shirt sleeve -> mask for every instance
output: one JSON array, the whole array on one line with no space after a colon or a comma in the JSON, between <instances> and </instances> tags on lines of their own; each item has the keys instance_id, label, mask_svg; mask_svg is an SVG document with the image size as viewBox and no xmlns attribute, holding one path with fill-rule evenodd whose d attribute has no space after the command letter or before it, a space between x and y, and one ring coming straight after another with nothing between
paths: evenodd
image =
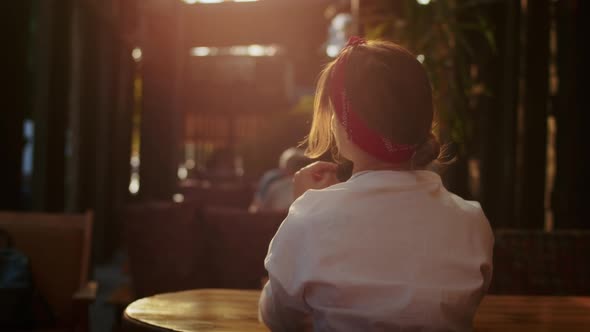
<instances>
[{"instance_id":1,"label":"shirt sleeve","mask_svg":"<svg viewBox=\"0 0 590 332\"><path fill-rule=\"evenodd\" d=\"M265 260L265 266L269 274L269 280L262 293L259 307L261 320L273 331L301 331L306 323L306 319L310 313L310 309L305 300L305 288L310 279L310 273L313 269L314 262L309 243L308 235L305 229L305 220L292 209L270 244L268 254Z\"/></svg>"},{"instance_id":2,"label":"shirt sleeve","mask_svg":"<svg viewBox=\"0 0 590 332\"><path fill-rule=\"evenodd\" d=\"M276 279L271 277L264 288L260 299L259 308L259 319L272 331L304 331L308 322L308 315L305 309L301 310L294 306L289 295Z\"/></svg>"},{"instance_id":3,"label":"shirt sleeve","mask_svg":"<svg viewBox=\"0 0 590 332\"><path fill-rule=\"evenodd\" d=\"M493 273L493 249L495 240L493 232L487 220L484 215L485 232L487 235L484 240L485 246L485 251L487 254L485 262L482 265L480 269L482 273L484 280L483 290L486 294L491 284ZM482 213L483 216L483 210Z\"/></svg>"}]
</instances>

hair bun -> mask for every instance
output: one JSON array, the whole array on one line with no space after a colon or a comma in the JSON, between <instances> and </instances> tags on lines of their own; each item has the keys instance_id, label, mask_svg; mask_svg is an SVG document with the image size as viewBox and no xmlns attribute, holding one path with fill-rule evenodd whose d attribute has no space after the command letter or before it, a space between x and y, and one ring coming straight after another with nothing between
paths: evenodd
<instances>
[{"instance_id":1,"label":"hair bun","mask_svg":"<svg viewBox=\"0 0 590 332\"><path fill-rule=\"evenodd\" d=\"M413 157L412 158L412 165L414 169L425 168L434 161L439 159L441 152L441 146L438 140L434 134L430 134L428 138L421 144L417 147Z\"/></svg>"}]
</instances>

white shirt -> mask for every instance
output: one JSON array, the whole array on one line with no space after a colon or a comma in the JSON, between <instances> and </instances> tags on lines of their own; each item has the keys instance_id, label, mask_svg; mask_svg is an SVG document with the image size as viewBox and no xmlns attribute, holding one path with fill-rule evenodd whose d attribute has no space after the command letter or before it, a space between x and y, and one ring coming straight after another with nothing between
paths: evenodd
<instances>
[{"instance_id":1,"label":"white shirt","mask_svg":"<svg viewBox=\"0 0 590 332\"><path fill-rule=\"evenodd\" d=\"M355 174L349 181L321 190L309 190L293 203L286 218L271 242L265 263L270 279L265 287L260 300L260 318L274 331L301 330L305 319L312 322L314 331L470 331L475 312L491 281L492 267L493 233L478 203L466 201L446 190L437 174L429 171L400 172L394 171L369 171Z\"/></svg>"}]
</instances>

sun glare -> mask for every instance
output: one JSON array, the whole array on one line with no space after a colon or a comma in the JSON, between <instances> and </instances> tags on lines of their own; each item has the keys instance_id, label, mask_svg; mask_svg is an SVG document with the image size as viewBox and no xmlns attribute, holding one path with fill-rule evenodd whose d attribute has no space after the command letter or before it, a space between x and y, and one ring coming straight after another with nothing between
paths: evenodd
<instances>
[{"instance_id":1,"label":"sun glare","mask_svg":"<svg viewBox=\"0 0 590 332\"><path fill-rule=\"evenodd\" d=\"M263 57L271 57L277 55L279 52L279 47L274 45L262 45L255 44L251 45L239 45L228 47L216 48L218 47L195 47L191 49L190 54L197 57L216 56L240 56Z\"/></svg>"},{"instance_id":2,"label":"sun glare","mask_svg":"<svg viewBox=\"0 0 590 332\"><path fill-rule=\"evenodd\" d=\"M182 0L184 3L189 4L198 4L196 3L203 4L215 4L227 2L237 2L241 3L246 2L256 2L260 0Z\"/></svg>"}]
</instances>

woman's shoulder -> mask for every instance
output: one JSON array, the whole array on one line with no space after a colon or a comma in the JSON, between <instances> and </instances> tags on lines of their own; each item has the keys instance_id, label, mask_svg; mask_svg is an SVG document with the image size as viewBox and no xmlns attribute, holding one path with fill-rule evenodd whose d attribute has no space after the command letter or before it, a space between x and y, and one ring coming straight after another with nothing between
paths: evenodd
<instances>
[{"instance_id":1,"label":"woman's shoulder","mask_svg":"<svg viewBox=\"0 0 590 332\"><path fill-rule=\"evenodd\" d=\"M460 196L453 193L448 193L455 206L464 213L475 217L479 219L483 218L484 219L486 218L483 209L478 201L469 200L465 199Z\"/></svg>"},{"instance_id":2,"label":"woman's shoulder","mask_svg":"<svg viewBox=\"0 0 590 332\"><path fill-rule=\"evenodd\" d=\"M341 193L336 192L330 188L323 189L321 190L308 190L301 196L292 203L288 211L288 215L282 223L277 233L279 237L296 234L295 237L300 237L304 234L311 236L313 232L317 231L329 223L330 219L335 218L339 211L338 206L341 206Z\"/></svg>"},{"instance_id":3,"label":"woman's shoulder","mask_svg":"<svg viewBox=\"0 0 590 332\"><path fill-rule=\"evenodd\" d=\"M494 239L493 231L486 215L480 203L476 201L467 200L455 194L451 194L450 196L454 203L457 209L461 211L461 215L466 225L469 225L469 229L475 230L482 235L482 240L492 245L493 245Z\"/></svg>"},{"instance_id":4,"label":"woman's shoulder","mask_svg":"<svg viewBox=\"0 0 590 332\"><path fill-rule=\"evenodd\" d=\"M308 190L293 202L290 209L297 215L332 213L338 207L342 207L342 201L347 199L350 194L349 186L346 182L342 182L323 189L316 190L312 189Z\"/></svg>"}]
</instances>

